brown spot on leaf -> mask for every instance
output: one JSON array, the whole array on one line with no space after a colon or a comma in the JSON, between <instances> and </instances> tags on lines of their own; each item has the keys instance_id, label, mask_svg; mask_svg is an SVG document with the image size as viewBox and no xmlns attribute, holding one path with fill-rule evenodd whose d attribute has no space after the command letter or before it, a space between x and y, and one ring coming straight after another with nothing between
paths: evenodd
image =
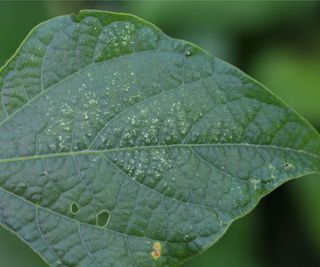
<instances>
[{"instance_id":1,"label":"brown spot on leaf","mask_svg":"<svg viewBox=\"0 0 320 267\"><path fill-rule=\"evenodd\" d=\"M161 246L160 242L156 242L158 241L154 242L152 254L151 252L151 256L155 259L153 260L158 260L158 259L161 255Z\"/></svg>"}]
</instances>

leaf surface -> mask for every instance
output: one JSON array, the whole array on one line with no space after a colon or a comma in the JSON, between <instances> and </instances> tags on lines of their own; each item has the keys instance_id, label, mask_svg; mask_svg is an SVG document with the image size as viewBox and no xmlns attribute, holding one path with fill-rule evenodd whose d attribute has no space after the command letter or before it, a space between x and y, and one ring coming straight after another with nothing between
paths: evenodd
<instances>
[{"instance_id":1,"label":"leaf surface","mask_svg":"<svg viewBox=\"0 0 320 267\"><path fill-rule=\"evenodd\" d=\"M132 15L95 11L83 11L78 15L57 17L38 26L29 35L12 58L0 71L1 104L0 113L0 223L23 239L52 266L120 266L175 266L206 249L218 240L234 220L244 215L254 208L262 197L286 181L310 173L320 171L320 135L303 119L261 85L234 67L210 55L201 49L185 41L170 38L154 26Z\"/></svg>"}]
</instances>

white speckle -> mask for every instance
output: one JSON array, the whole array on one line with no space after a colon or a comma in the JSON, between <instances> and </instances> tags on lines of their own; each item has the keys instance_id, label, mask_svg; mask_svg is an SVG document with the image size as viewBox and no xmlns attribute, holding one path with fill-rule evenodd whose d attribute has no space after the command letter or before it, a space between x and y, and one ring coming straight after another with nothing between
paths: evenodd
<instances>
[{"instance_id":1,"label":"white speckle","mask_svg":"<svg viewBox=\"0 0 320 267\"><path fill-rule=\"evenodd\" d=\"M254 179L250 179L250 181L253 185L254 189L256 189L258 183L259 185L260 181L261 180Z\"/></svg>"},{"instance_id":2,"label":"white speckle","mask_svg":"<svg viewBox=\"0 0 320 267\"><path fill-rule=\"evenodd\" d=\"M98 161L99 159L99 157L95 157L91 160L94 162Z\"/></svg>"}]
</instances>

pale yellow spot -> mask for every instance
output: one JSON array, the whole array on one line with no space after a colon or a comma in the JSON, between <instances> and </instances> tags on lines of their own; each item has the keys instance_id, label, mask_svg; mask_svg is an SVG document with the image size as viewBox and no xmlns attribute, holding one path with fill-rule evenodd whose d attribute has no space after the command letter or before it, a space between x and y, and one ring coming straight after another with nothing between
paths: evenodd
<instances>
[{"instance_id":1,"label":"pale yellow spot","mask_svg":"<svg viewBox=\"0 0 320 267\"><path fill-rule=\"evenodd\" d=\"M156 242L158 241L154 242L153 249L152 253L151 251L151 256L152 256L154 260L158 260L161 255L161 246L160 242Z\"/></svg>"}]
</instances>

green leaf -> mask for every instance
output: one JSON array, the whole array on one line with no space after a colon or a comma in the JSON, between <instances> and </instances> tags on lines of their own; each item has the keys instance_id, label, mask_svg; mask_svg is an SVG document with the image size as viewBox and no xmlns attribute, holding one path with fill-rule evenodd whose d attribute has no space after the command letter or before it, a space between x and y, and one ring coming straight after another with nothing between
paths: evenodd
<instances>
[{"instance_id":1,"label":"green leaf","mask_svg":"<svg viewBox=\"0 0 320 267\"><path fill-rule=\"evenodd\" d=\"M31 32L16 53L0 72L1 101L0 120L0 223L23 239L52 266L174 266L203 251L217 241L233 221L252 210L261 198L286 181L310 173L320 171L320 135L303 119L261 85L234 67L208 54L198 47L187 42L170 38L154 26L132 15L95 11L83 11L78 15L58 17L40 25Z\"/></svg>"}]
</instances>

